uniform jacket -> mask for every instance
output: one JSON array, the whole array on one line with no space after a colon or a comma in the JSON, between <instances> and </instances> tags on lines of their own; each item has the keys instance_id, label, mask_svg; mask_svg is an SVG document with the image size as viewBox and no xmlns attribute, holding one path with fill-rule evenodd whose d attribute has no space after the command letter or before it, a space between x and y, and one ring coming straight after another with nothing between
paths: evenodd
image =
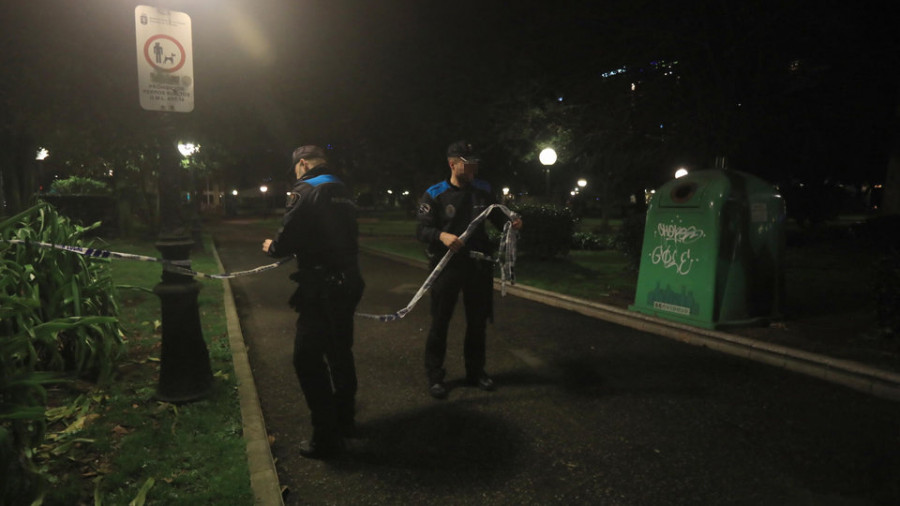
<instances>
[{"instance_id":1,"label":"uniform jacket","mask_svg":"<svg viewBox=\"0 0 900 506\"><path fill-rule=\"evenodd\" d=\"M346 185L327 165L321 164L305 173L294 185L281 228L270 246L269 254L275 258L296 254L299 269L324 269L328 271L340 271L358 268L358 231L356 206Z\"/></svg>"},{"instance_id":2,"label":"uniform jacket","mask_svg":"<svg viewBox=\"0 0 900 506\"><path fill-rule=\"evenodd\" d=\"M439 238L441 232L446 232L459 236L464 232L474 218L495 202L490 185L485 181L476 179L464 187L456 187L447 179L429 188L421 198L418 210L417 238L427 244L427 253L436 262L448 251ZM451 258L451 263L457 263L470 256L468 251L475 251L489 255L493 249L482 221L469 237L464 248ZM501 229L507 218L501 210L495 209L489 216L490 221Z\"/></svg>"}]
</instances>

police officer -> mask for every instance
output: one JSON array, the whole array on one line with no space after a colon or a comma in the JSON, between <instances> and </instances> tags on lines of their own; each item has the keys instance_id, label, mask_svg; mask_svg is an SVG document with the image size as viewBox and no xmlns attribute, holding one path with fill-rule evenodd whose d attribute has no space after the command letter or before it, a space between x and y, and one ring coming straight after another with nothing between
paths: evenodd
<instances>
[{"instance_id":1,"label":"police officer","mask_svg":"<svg viewBox=\"0 0 900 506\"><path fill-rule=\"evenodd\" d=\"M265 239L262 250L276 258L296 254L298 269L291 277L299 285L289 301L298 314L293 354L293 364L310 412L313 431L312 438L301 446L300 453L304 457L322 459L332 457L343 448L343 437L351 435L354 429L355 397L357 390L357 378L352 350L354 313L365 286L358 267L358 230L355 207L350 192L338 173L327 165L324 149L307 144L294 150L291 173L297 180L292 190L282 227L274 240Z\"/></svg>"},{"instance_id":2,"label":"police officer","mask_svg":"<svg viewBox=\"0 0 900 506\"><path fill-rule=\"evenodd\" d=\"M444 380L445 376L444 361L446 353L448 327L460 291L462 291L466 318L464 353L467 383L485 390L493 390L494 382L484 370L486 359L485 345L487 320L492 317L493 277L493 263L477 258L472 252L489 256L492 248L483 223L479 224L464 244L459 237L476 217L495 201L489 183L475 178L479 160L471 143L459 141L450 145L446 154L451 177L430 187L421 198L418 210L417 238L426 244L432 270L448 250L455 252L431 288L431 311L432 321L425 348L425 366L430 396L443 400L448 393ZM502 211L496 209L488 216L494 225L501 229L507 218ZM521 219L513 221L513 228L522 228Z\"/></svg>"}]
</instances>

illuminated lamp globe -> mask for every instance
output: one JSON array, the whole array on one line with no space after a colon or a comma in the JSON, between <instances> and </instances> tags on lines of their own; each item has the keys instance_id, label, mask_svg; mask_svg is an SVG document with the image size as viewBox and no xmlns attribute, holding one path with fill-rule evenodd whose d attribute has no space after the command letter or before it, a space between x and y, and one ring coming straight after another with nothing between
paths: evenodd
<instances>
[{"instance_id":1,"label":"illuminated lamp globe","mask_svg":"<svg viewBox=\"0 0 900 506\"><path fill-rule=\"evenodd\" d=\"M539 157L540 162L544 165L553 165L557 160L557 153L551 148L545 148L540 152Z\"/></svg>"}]
</instances>

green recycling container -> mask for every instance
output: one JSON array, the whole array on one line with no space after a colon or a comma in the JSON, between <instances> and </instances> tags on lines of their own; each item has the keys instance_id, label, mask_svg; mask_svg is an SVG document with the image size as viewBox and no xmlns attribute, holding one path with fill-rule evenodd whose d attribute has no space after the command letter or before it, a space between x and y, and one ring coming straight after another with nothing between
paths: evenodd
<instances>
[{"instance_id":1,"label":"green recycling container","mask_svg":"<svg viewBox=\"0 0 900 506\"><path fill-rule=\"evenodd\" d=\"M701 170L667 183L654 193L648 207L635 301L629 310L705 328L758 324L780 317L783 296L783 268L785 205L776 188L755 176L734 170Z\"/></svg>"}]
</instances>

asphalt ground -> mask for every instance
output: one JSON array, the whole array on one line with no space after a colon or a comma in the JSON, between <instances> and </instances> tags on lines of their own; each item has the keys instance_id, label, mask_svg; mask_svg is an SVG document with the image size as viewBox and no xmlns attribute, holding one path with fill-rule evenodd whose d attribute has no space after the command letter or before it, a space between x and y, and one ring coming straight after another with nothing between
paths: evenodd
<instances>
[{"instance_id":1,"label":"asphalt ground","mask_svg":"<svg viewBox=\"0 0 900 506\"><path fill-rule=\"evenodd\" d=\"M429 320L427 296L405 319L390 323L357 319L355 352L360 384L357 414L362 436L350 441L343 457L327 462L304 460L295 450L310 433L308 414L290 362L295 315L285 303L293 289L288 266L229 282L246 351L273 458L267 462L265 445L247 443L256 484L260 504L278 504L281 499L270 491L284 488L284 504L643 504L897 504L900 496L900 403L831 381L826 375L793 372L782 363L758 362L751 342L747 353L738 357L706 344L638 329L587 314L574 307L562 308L516 296L495 297L496 322L488 328L488 369L500 387L493 393L462 386L462 313L454 318L448 352L449 400L438 401L428 397L421 357ZM360 261L368 287L358 310L369 313L390 313L404 306L424 279L426 270L365 253ZM213 231L224 268L233 272L271 262L260 252L261 241L272 233L249 222L224 222ZM839 365L816 365L808 359L805 367L835 371Z\"/></svg>"}]
</instances>

